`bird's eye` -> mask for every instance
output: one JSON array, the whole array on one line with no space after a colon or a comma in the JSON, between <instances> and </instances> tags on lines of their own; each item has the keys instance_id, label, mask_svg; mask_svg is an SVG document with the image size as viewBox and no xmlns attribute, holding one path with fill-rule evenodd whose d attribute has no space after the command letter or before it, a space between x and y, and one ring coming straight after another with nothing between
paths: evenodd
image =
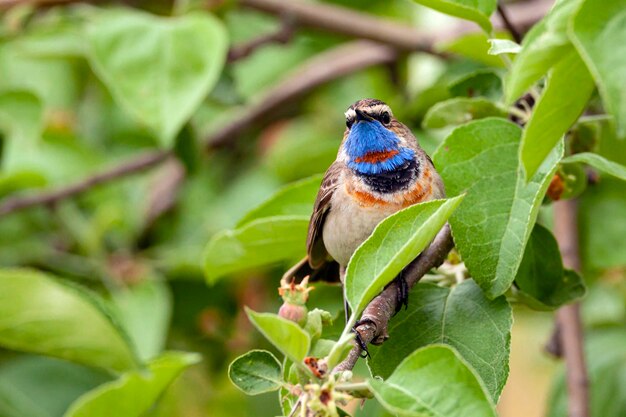
<instances>
[{"instance_id":1,"label":"bird's eye","mask_svg":"<svg viewBox=\"0 0 626 417\"><path fill-rule=\"evenodd\" d=\"M350 129L354 122L354 118L347 118L346 121L346 125L348 129Z\"/></svg>"},{"instance_id":2,"label":"bird's eye","mask_svg":"<svg viewBox=\"0 0 626 417\"><path fill-rule=\"evenodd\" d=\"M386 125L390 123L391 119L389 112L384 112L383 114L382 112L381 119L382 123Z\"/></svg>"}]
</instances>

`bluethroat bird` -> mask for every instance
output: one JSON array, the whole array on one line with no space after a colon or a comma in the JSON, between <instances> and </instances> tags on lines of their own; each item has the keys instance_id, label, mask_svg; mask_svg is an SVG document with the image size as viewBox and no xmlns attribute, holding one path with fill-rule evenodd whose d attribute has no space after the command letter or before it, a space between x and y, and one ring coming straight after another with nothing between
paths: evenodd
<instances>
[{"instance_id":1,"label":"bluethroat bird","mask_svg":"<svg viewBox=\"0 0 626 417\"><path fill-rule=\"evenodd\" d=\"M444 185L430 158L420 146L409 128L396 119L388 105L377 99L361 99L346 110L346 127L336 160L326 172L316 199L309 225L307 241L307 256L285 274L284 278L309 275L328 269L333 261L338 263L341 282L350 258L361 243L369 237L378 223L388 216L402 209L417 203L445 197ZM408 298L408 287L400 274L399 308Z\"/></svg>"}]
</instances>

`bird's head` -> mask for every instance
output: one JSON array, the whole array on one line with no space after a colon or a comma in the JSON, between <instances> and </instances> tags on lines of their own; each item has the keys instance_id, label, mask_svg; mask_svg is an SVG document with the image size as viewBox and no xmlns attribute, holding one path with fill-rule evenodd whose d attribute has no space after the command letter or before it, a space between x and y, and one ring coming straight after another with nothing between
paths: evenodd
<instances>
[{"instance_id":1,"label":"bird's head","mask_svg":"<svg viewBox=\"0 0 626 417\"><path fill-rule=\"evenodd\" d=\"M362 99L350 106L345 114L347 127L340 155L348 167L361 174L370 175L393 170L403 165L414 157L416 143L415 139L407 127L395 119L389 106L380 100L372 99Z\"/></svg>"}]
</instances>

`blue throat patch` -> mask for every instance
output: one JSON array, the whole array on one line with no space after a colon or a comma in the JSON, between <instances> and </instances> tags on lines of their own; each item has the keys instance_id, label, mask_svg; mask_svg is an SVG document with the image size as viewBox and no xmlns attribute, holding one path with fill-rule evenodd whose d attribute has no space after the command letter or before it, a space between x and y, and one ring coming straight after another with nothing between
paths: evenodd
<instances>
[{"instance_id":1,"label":"blue throat patch","mask_svg":"<svg viewBox=\"0 0 626 417\"><path fill-rule=\"evenodd\" d=\"M359 121L353 125L344 146L349 159L347 165L358 173L367 175L376 174L387 171L392 171L403 165L408 161L414 158L415 153L412 149L399 146L399 139L396 134L387 129L377 120L371 121ZM367 154L379 152L390 152L397 151L396 154L385 160L377 162L356 162L357 159L365 157Z\"/></svg>"}]
</instances>

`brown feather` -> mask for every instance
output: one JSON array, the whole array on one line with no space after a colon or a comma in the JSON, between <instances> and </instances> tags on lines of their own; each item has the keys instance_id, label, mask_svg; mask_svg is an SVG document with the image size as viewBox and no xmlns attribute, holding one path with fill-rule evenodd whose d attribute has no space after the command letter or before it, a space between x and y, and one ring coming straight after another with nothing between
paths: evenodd
<instances>
[{"instance_id":1,"label":"brown feather","mask_svg":"<svg viewBox=\"0 0 626 417\"><path fill-rule=\"evenodd\" d=\"M326 172L315 202L312 216L309 224L307 240L307 247L308 261L311 268L316 269L320 267L328 259L328 254L324 245L322 237L322 232L326 216L330 208L330 203L333 195L339 184L339 177L344 166L344 163L336 162L330 166Z\"/></svg>"}]
</instances>

